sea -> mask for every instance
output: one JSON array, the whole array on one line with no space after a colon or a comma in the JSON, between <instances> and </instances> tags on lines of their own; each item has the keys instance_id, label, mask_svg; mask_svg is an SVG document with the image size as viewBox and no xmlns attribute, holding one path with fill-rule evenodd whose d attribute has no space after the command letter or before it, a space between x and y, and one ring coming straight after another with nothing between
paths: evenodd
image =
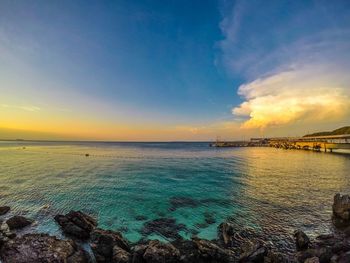
<instances>
[{"instance_id":1,"label":"sea","mask_svg":"<svg viewBox=\"0 0 350 263\"><path fill-rule=\"evenodd\" d=\"M161 233L147 231L147 225L155 220L171 219L178 226L179 236L188 239L194 236L209 239L216 239L219 224L226 221L232 223L238 230L249 229L262 234L280 246L289 248L293 246L293 232L299 228L312 237L334 231L331 221L333 196L337 193L350 194L350 155L342 153L329 153L298 150L286 150L267 147L213 148L206 142L154 142L150 143L112 142L45 142L23 141L0 141L0 205L9 205L12 209L6 218L19 213L36 221L29 231L43 232L58 236L63 235L53 218L57 214L67 213L71 210L80 210L97 218L101 228L119 231L133 243L143 239L157 239L170 242L172 238Z\"/></svg>"}]
</instances>

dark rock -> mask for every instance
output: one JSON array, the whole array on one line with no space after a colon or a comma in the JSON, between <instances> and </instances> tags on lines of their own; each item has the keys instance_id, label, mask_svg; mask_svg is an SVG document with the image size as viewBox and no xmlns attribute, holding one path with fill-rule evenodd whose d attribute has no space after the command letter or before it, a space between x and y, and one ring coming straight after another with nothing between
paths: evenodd
<instances>
[{"instance_id":1,"label":"dark rock","mask_svg":"<svg viewBox=\"0 0 350 263\"><path fill-rule=\"evenodd\" d=\"M349 263L350 261L350 252L349 252L342 254L339 258L337 262L340 263Z\"/></svg>"},{"instance_id":2,"label":"dark rock","mask_svg":"<svg viewBox=\"0 0 350 263\"><path fill-rule=\"evenodd\" d=\"M144 254L147 247L147 243L145 242L146 243L135 245L132 249L132 258L131 262L134 263L145 263L145 261L143 257L143 253Z\"/></svg>"},{"instance_id":3,"label":"dark rock","mask_svg":"<svg viewBox=\"0 0 350 263\"><path fill-rule=\"evenodd\" d=\"M349 227L345 228L343 232L344 232L344 234L348 237L350 237L350 225Z\"/></svg>"},{"instance_id":4,"label":"dark rock","mask_svg":"<svg viewBox=\"0 0 350 263\"><path fill-rule=\"evenodd\" d=\"M344 240L340 241L338 241L333 243L332 246L332 252L338 254L342 252L345 252L350 251L350 243L348 241Z\"/></svg>"},{"instance_id":5,"label":"dark rock","mask_svg":"<svg viewBox=\"0 0 350 263\"><path fill-rule=\"evenodd\" d=\"M318 258L320 263L326 263L330 262L331 257L333 256L332 249L328 247L321 247L323 248L319 248L316 250L316 254Z\"/></svg>"},{"instance_id":6,"label":"dark rock","mask_svg":"<svg viewBox=\"0 0 350 263\"><path fill-rule=\"evenodd\" d=\"M330 233L331 234L323 234L316 237L317 239L322 240L326 240L333 239L335 237L334 234Z\"/></svg>"},{"instance_id":7,"label":"dark rock","mask_svg":"<svg viewBox=\"0 0 350 263\"><path fill-rule=\"evenodd\" d=\"M252 239L257 240L258 240L262 243L262 239L263 237L254 230L250 228L247 228L236 231L236 227L233 224L226 222L222 223L218 226L218 242L222 247L231 248L240 248L242 244Z\"/></svg>"},{"instance_id":8,"label":"dark rock","mask_svg":"<svg viewBox=\"0 0 350 263\"><path fill-rule=\"evenodd\" d=\"M61 226L64 233L80 239L88 239L90 236L91 231L97 226L97 221L93 218L90 216L79 211L71 211L66 215L56 215L55 218L56 222Z\"/></svg>"},{"instance_id":9,"label":"dark rock","mask_svg":"<svg viewBox=\"0 0 350 263\"><path fill-rule=\"evenodd\" d=\"M264 263L290 263L295 262L295 261L286 255L278 252L276 252L269 250L267 254L264 259Z\"/></svg>"},{"instance_id":10,"label":"dark rock","mask_svg":"<svg viewBox=\"0 0 350 263\"><path fill-rule=\"evenodd\" d=\"M6 221L7 225L9 226L10 230L16 229L20 229L25 227L31 225L33 221L26 218L22 216L14 216L12 217Z\"/></svg>"},{"instance_id":11,"label":"dark rock","mask_svg":"<svg viewBox=\"0 0 350 263\"><path fill-rule=\"evenodd\" d=\"M310 244L310 240L306 234L302 231L300 230L298 230L294 232L295 241L296 245L296 247L298 251L307 249L308 248Z\"/></svg>"},{"instance_id":12,"label":"dark rock","mask_svg":"<svg viewBox=\"0 0 350 263\"><path fill-rule=\"evenodd\" d=\"M296 257L298 261L299 262L303 262L307 259L310 258L315 257L317 253L316 252L316 251L312 249L308 249L306 250L300 251L296 253Z\"/></svg>"},{"instance_id":13,"label":"dark rock","mask_svg":"<svg viewBox=\"0 0 350 263\"><path fill-rule=\"evenodd\" d=\"M190 240L177 240L171 243L180 251L180 262L185 263L194 263L192 262L201 263L208 263L235 262L235 253L231 250L226 249L222 248L212 241L201 239L195 237Z\"/></svg>"},{"instance_id":14,"label":"dark rock","mask_svg":"<svg viewBox=\"0 0 350 263\"><path fill-rule=\"evenodd\" d=\"M175 263L179 262L180 258L180 254L179 250L170 243L164 243L157 240L152 240L147 243L142 245L138 245L133 248L133 257L132 262L135 263L143 262L144 263Z\"/></svg>"},{"instance_id":15,"label":"dark rock","mask_svg":"<svg viewBox=\"0 0 350 263\"><path fill-rule=\"evenodd\" d=\"M114 246L113 249L113 253L111 262L114 263L128 263L130 261L131 257L130 253L117 246Z\"/></svg>"},{"instance_id":16,"label":"dark rock","mask_svg":"<svg viewBox=\"0 0 350 263\"><path fill-rule=\"evenodd\" d=\"M7 237L1 233L0 234L0 249L2 247L4 243L8 241L8 237Z\"/></svg>"},{"instance_id":17,"label":"dark rock","mask_svg":"<svg viewBox=\"0 0 350 263\"><path fill-rule=\"evenodd\" d=\"M187 229L185 225L181 224L177 224L175 219L171 218L161 218L157 219L154 219L156 220L146 222L141 230L142 235L159 234L167 238L176 239L178 239L182 237L179 235L179 231L187 231Z\"/></svg>"},{"instance_id":18,"label":"dark rock","mask_svg":"<svg viewBox=\"0 0 350 263\"><path fill-rule=\"evenodd\" d=\"M172 244L168 243L164 243L157 240L154 240L150 241L143 255L143 259L148 263L170 263L174 262L174 263L179 261L180 255L179 250L175 248Z\"/></svg>"},{"instance_id":19,"label":"dark rock","mask_svg":"<svg viewBox=\"0 0 350 263\"><path fill-rule=\"evenodd\" d=\"M16 234L11 232L7 224L8 223L3 222L1 223L0 224L0 247L6 242L10 239L15 238L16 236Z\"/></svg>"},{"instance_id":20,"label":"dark rock","mask_svg":"<svg viewBox=\"0 0 350 263\"><path fill-rule=\"evenodd\" d=\"M246 240L241 246L241 251L239 259L240 262L256 262L256 263L260 262L264 262L264 257L268 254L268 250L260 241L256 240Z\"/></svg>"},{"instance_id":21,"label":"dark rock","mask_svg":"<svg viewBox=\"0 0 350 263\"><path fill-rule=\"evenodd\" d=\"M127 240L123 238L123 237L120 233L108 230L96 229L91 233L91 247L96 259L97 263L104 263L111 262L113 258L120 258L120 260L128 255L130 251L130 247Z\"/></svg>"},{"instance_id":22,"label":"dark rock","mask_svg":"<svg viewBox=\"0 0 350 263\"><path fill-rule=\"evenodd\" d=\"M195 243L191 240L187 240L181 239L183 240L177 240L171 243L179 250L180 254L180 261L183 263L201 262L199 258L199 252L197 247Z\"/></svg>"},{"instance_id":23,"label":"dark rock","mask_svg":"<svg viewBox=\"0 0 350 263\"><path fill-rule=\"evenodd\" d=\"M333 255L330 261L330 263L337 263L339 258L339 256L335 254L336 255Z\"/></svg>"},{"instance_id":24,"label":"dark rock","mask_svg":"<svg viewBox=\"0 0 350 263\"><path fill-rule=\"evenodd\" d=\"M350 224L350 197L349 195L345 195L341 196L339 193L334 196L334 202L332 207L333 213L333 221L335 225L340 227L347 226Z\"/></svg>"},{"instance_id":25,"label":"dark rock","mask_svg":"<svg viewBox=\"0 0 350 263\"><path fill-rule=\"evenodd\" d=\"M189 197L172 197L170 200L170 202L171 206L169 210L172 211L174 211L179 208L184 207L188 207L193 208L198 207L201 203L198 201Z\"/></svg>"},{"instance_id":26,"label":"dark rock","mask_svg":"<svg viewBox=\"0 0 350 263\"><path fill-rule=\"evenodd\" d=\"M340 249L341 251L343 244L342 246L344 236L339 233L335 234L331 234L318 236L313 242L312 246L315 247L334 247L334 250Z\"/></svg>"},{"instance_id":27,"label":"dark rock","mask_svg":"<svg viewBox=\"0 0 350 263\"><path fill-rule=\"evenodd\" d=\"M304 261L304 263L320 263L319 258L317 257L311 257L313 258L309 258Z\"/></svg>"},{"instance_id":28,"label":"dark rock","mask_svg":"<svg viewBox=\"0 0 350 263\"><path fill-rule=\"evenodd\" d=\"M3 206L1 207L0 208L0 216L4 215L10 211L10 207L8 206Z\"/></svg>"},{"instance_id":29,"label":"dark rock","mask_svg":"<svg viewBox=\"0 0 350 263\"><path fill-rule=\"evenodd\" d=\"M332 250L330 247L318 247L316 248L311 248L301 251L298 252L297 255L299 262L304 262L306 259L311 258L317 257L320 263L329 263L333 255Z\"/></svg>"},{"instance_id":30,"label":"dark rock","mask_svg":"<svg viewBox=\"0 0 350 263\"><path fill-rule=\"evenodd\" d=\"M70 263L87 263L88 261L86 254L80 249L78 249L74 242L70 240L60 240L55 237L44 234L28 234L21 237L18 237L5 243L0 250L0 256L3 263L59 263L63 262Z\"/></svg>"},{"instance_id":31,"label":"dark rock","mask_svg":"<svg viewBox=\"0 0 350 263\"><path fill-rule=\"evenodd\" d=\"M234 241L235 229L233 225L227 222L223 222L225 223L221 223L218 227L218 234L219 242L225 247L232 247L234 243Z\"/></svg>"},{"instance_id":32,"label":"dark rock","mask_svg":"<svg viewBox=\"0 0 350 263\"><path fill-rule=\"evenodd\" d=\"M213 242L206 240L197 238L193 238L192 240L195 246L196 252L198 258L198 262L232 262L234 258L234 252L226 249L221 248L216 244Z\"/></svg>"}]
</instances>

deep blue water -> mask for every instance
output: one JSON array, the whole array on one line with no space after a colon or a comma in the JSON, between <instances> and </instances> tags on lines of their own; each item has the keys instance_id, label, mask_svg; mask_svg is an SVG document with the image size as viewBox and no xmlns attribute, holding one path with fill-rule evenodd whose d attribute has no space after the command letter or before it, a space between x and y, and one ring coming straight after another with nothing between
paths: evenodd
<instances>
[{"instance_id":1,"label":"deep blue water","mask_svg":"<svg viewBox=\"0 0 350 263\"><path fill-rule=\"evenodd\" d=\"M193 234L210 239L215 238L218 224L228 219L239 228L250 227L265 234L277 242L285 242L289 246L292 232L299 227L311 235L330 232L331 207L333 195L337 192L350 193L350 156L345 154L318 153L309 151L285 150L270 148L210 148L207 143L132 143L12 142L0 142L0 205L11 205L13 214L24 214L36 220L35 229L53 234L59 235L59 230L53 220L54 214L67 212L72 209L80 209L97 217L101 227L121 231L133 242L143 238L170 239L156 234L145 235L142 229L145 223L158 218L174 218L178 224L184 224L185 228L178 234L189 239Z\"/></svg>"}]
</instances>

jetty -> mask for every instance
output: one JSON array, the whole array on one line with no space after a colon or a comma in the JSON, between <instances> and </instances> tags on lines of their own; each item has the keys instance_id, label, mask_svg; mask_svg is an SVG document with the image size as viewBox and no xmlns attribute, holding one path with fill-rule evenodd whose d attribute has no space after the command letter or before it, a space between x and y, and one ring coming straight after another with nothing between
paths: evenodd
<instances>
[{"instance_id":1,"label":"jetty","mask_svg":"<svg viewBox=\"0 0 350 263\"><path fill-rule=\"evenodd\" d=\"M269 146L269 138L252 138L248 141L222 141L216 140L215 142L211 143L210 144L211 147L260 147Z\"/></svg>"},{"instance_id":2,"label":"jetty","mask_svg":"<svg viewBox=\"0 0 350 263\"><path fill-rule=\"evenodd\" d=\"M309 150L331 152L334 150L350 150L350 134L345 134L341 135L333 135L315 136L293 137L286 137L264 138L251 138L250 141L217 141L209 145L215 147L271 147L287 149L296 149Z\"/></svg>"},{"instance_id":3,"label":"jetty","mask_svg":"<svg viewBox=\"0 0 350 263\"><path fill-rule=\"evenodd\" d=\"M310 136L295 138L285 137L287 138L269 138L269 145L273 147L279 148L290 149L298 149L320 151L322 150L326 152L328 151L331 152L338 149L346 149L350 150L350 134L346 134L342 135L336 135L314 136Z\"/></svg>"}]
</instances>

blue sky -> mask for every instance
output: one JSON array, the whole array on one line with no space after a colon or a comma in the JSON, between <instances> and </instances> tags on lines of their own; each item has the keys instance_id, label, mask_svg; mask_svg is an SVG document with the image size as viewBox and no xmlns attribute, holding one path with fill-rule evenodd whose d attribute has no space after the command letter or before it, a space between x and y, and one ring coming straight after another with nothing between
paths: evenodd
<instances>
[{"instance_id":1,"label":"blue sky","mask_svg":"<svg viewBox=\"0 0 350 263\"><path fill-rule=\"evenodd\" d=\"M219 135L230 138L244 135L283 132L292 128L296 134L304 132L306 123L318 119L312 126L318 128L334 128L346 122L349 111L349 80L348 76L350 49L350 1L117 1L8 1L0 0L0 90L3 95L0 99L0 117L4 120L0 127L45 132L58 130L68 136L101 139L152 140L156 138L141 135L150 133L166 135L162 139L209 139ZM298 96L305 88L307 82L311 91L301 103L296 103L290 94L292 90ZM272 108L275 100L294 109L286 114L282 106ZM70 133L63 128L78 121L83 124ZM97 126L103 127L90 135L81 131ZM49 123L54 117L56 124L40 125L35 123ZM329 109L324 101L335 101ZM133 137L124 136L130 131L134 132ZM321 96L311 100L315 92Z\"/></svg>"}]
</instances>

